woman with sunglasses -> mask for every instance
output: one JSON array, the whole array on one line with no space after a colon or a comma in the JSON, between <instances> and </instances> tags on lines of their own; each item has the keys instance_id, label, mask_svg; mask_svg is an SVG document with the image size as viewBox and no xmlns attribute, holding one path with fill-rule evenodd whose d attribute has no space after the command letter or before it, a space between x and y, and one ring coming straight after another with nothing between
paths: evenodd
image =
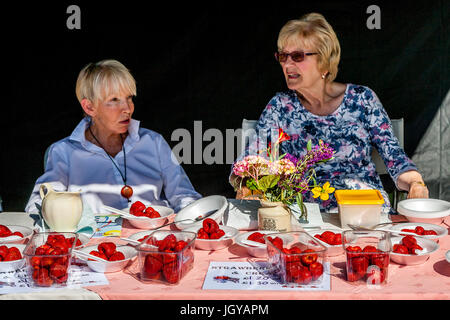
<instances>
[{"instance_id":1,"label":"woman with sunglasses","mask_svg":"<svg viewBox=\"0 0 450 320\"><path fill-rule=\"evenodd\" d=\"M360 85L339 83L334 81L337 75L340 56L340 44L333 29L321 14L311 13L298 19L287 22L280 31L277 44L278 48L275 57L281 67L289 90L275 95L265 108L256 126L256 135L242 156L257 153L258 137L269 137L280 128L292 138L281 145L280 154L287 153L300 157L306 153L308 140L317 145L320 139L327 143L336 151L334 159L318 167L317 172L318 183L322 184L329 180L335 189L378 189L382 192L385 202L385 212L390 208L389 200L371 158L372 147L375 147L383 159L390 175L398 188L409 192L408 198L428 198L428 190L415 166L402 149L393 133L390 119L375 93L367 87ZM336 211L337 203L333 196L321 203L321 209ZM250 193L246 187L238 190L237 198L241 198ZM231 184L238 187L237 179L231 174L230 179ZM305 201L314 202L311 194L307 192Z\"/></svg>"},{"instance_id":2,"label":"woman with sunglasses","mask_svg":"<svg viewBox=\"0 0 450 320\"><path fill-rule=\"evenodd\" d=\"M193 201L202 197L194 189L187 175L174 156L163 136L151 130L140 127L140 122L132 118L135 106L133 100L136 95L136 85L135 80L127 68L117 60L104 60L96 63L91 63L84 67L79 74L76 85L76 94L85 115L70 136L50 145L44 174L38 178L25 210L30 213L37 213L37 207L41 202L39 191L40 185L45 182L50 183L55 191L81 191L84 210L88 209L94 213L105 212L100 208L105 205L120 209L129 207L131 203L138 201L148 204L170 206L177 212Z\"/></svg>"}]
</instances>

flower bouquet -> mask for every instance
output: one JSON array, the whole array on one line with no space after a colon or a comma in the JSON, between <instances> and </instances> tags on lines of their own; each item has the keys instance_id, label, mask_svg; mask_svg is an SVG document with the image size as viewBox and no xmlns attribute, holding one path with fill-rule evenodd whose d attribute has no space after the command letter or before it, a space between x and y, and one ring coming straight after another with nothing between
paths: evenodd
<instances>
[{"instance_id":1,"label":"flower bouquet","mask_svg":"<svg viewBox=\"0 0 450 320\"><path fill-rule=\"evenodd\" d=\"M307 213L303 201L303 195L307 192L311 191L314 198L319 198L324 201L329 199L329 194L333 193L335 189L327 182L321 186L317 184L316 175L314 168L317 164L326 162L332 159L334 155L334 150L327 144L320 140L318 145L312 146L311 139L307 144L307 153L303 156L299 158L287 153L279 156L279 147L282 142L290 140L289 135L279 129L278 139L273 146L269 142L269 147L264 150L259 150L258 155L250 155L241 160L236 162L233 166L233 173L239 178L234 181L235 190L240 189L244 185L252 191L252 196L256 196L263 201L275 203L281 203L289 207L294 204L297 204L301 211L301 220L307 220Z\"/></svg>"}]
</instances>

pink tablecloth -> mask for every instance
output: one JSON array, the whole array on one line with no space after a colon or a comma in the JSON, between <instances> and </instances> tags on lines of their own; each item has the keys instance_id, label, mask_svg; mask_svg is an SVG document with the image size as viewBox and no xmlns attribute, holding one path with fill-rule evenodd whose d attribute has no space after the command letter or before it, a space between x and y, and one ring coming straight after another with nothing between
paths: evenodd
<instances>
[{"instance_id":1,"label":"pink tablecloth","mask_svg":"<svg viewBox=\"0 0 450 320\"><path fill-rule=\"evenodd\" d=\"M313 299L321 300L334 299L344 299L348 300L363 299L414 299L425 300L450 299L450 264L445 259L445 252L450 249L450 234L439 240L439 249L431 255L430 259L423 264L414 266L404 266L391 262L389 266L389 274L387 284L378 289L364 285L356 285L345 280L345 255L330 258L331 291L316 292L268 291L235 290L231 291L223 290L202 290L203 283L210 261L244 261L248 259L245 248L235 244L226 249L211 252L207 251L195 250L195 260L193 269L182 279L178 285L172 286L156 283L141 283L135 274L138 264L137 260L122 272L107 274L110 285L104 286L86 287L106 299L188 300L278 300ZM127 236L141 230L133 229L125 221L121 236ZM449 229L450 217L442 225ZM99 238L92 241L98 242Z\"/></svg>"}]
</instances>

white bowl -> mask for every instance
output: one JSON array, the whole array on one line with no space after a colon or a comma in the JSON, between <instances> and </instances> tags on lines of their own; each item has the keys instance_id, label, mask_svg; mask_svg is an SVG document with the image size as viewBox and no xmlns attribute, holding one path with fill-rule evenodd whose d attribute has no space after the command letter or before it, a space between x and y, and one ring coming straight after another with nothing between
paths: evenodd
<instances>
[{"instance_id":1,"label":"white bowl","mask_svg":"<svg viewBox=\"0 0 450 320\"><path fill-rule=\"evenodd\" d=\"M247 240L248 237L252 234L256 232L258 232L262 234L267 234L278 233L278 231L262 230L253 230L255 231L251 231L240 234L236 237L235 242L241 246L246 248L248 254L254 257L260 258L267 257L267 246L265 243L261 243L261 246L257 247L251 246L245 243L243 243L243 240Z\"/></svg>"},{"instance_id":2,"label":"white bowl","mask_svg":"<svg viewBox=\"0 0 450 320\"><path fill-rule=\"evenodd\" d=\"M89 260L79 256L79 259L86 261L87 265L95 272L108 273L116 272L120 271L127 266L131 259L137 255L137 250L133 247L125 245L121 246L117 246L115 250L122 252L126 258L124 260L114 261L104 261L104 262ZM98 251L98 244L96 245L89 246L79 249L79 250L89 254L92 251Z\"/></svg>"},{"instance_id":3,"label":"white bowl","mask_svg":"<svg viewBox=\"0 0 450 320\"><path fill-rule=\"evenodd\" d=\"M149 230L145 231L140 231L133 234L127 237L127 238L138 241L139 239L144 238L151 234L151 233L156 232L153 230Z\"/></svg>"},{"instance_id":4,"label":"white bowl","mask_svg":"<svg viewBox=\"0 0 450 320\"><path fill-rule=\"evenodd\" d=\"M390 229L393 230L400 231L403 229L414 229L418 226L422 227L426 230L433 230L438 234L436 235L421 235L421 237L432 240L436 241L440 238L446 235L448 235L448 230L445 228L441 226L433 224L425 223L414 222L410 223L403 223L391 226Z\"/></svg>"},{"instance_id":5,"label":"white bowl","mask_svg":"<svg viewBox=\"0 0 450 320\"><path fill-rule=\"evenodd\" d=\"M423 248L423 250L416 250L417 255L396 253L392 251L390 254L390 258L393 262L404 265L416 265L421 264L425 262L430 258L430 254L438 250L439 246L435 241L418 236L414 238L417 240L417 244ZM396 244L401 244L402 236L391 237L392 248Z\"/></svg>"},{"instance_id":6,"label":"white bowl","mask_svg":"<svg viewBox=\"0 0 450 320\"><path fill-rule=\"evenodd\" d=\"M17 243L21 244L25 243L27 239L30 239L33 233L32 229L28 227L17 225L4 225L7 227L12 231L10 232L19 232L23 234L23 238L22 238L18 236L0 237L0 244L13 243Z\"/></svg>"},{"instance_id":7,"label":"white bowl","mask_svg":"<svg viewBox=\"0 0 450 320\"><path fill-rule=\"evenodd\" d=\"M25 258L23 254L23 251L26 246L25 244L12 244L8 243L10 244L0 244L0 246L4 245L8 247L9 248L13 247L17 247L22 255L22 259L10 261L0 261L0 272L7 272L14 271L20 269L24 266L26 262Z\"/></svg>"},{"instance_id":8,"label":"white bowl","mask_svg":"<svg viewBox=\"0 0 450 320\"><path fill-rule=\"evenodd\" d=\"M401 214L405 216L409 221L414 222L419 222L437 224L441 224L444 220L444 218L450 215L450 202L444 200L436 199L407 199L399 202L397 206L397 211Z\"/></svg>"},{"instance_id":9,"label":"white bowl","mask_svg":"<svg viewBox=\"0 0 450 320\"><path fill-rule=\"evenodd\" d=\"M224 237L217 239L200 239L197 237L195 241L195 247L198 249L211 251L223 249L228 247L233 243L234 239L239 232L239 230L235 228L228 226L219 225L220 229L222 229L225 233ZM187 231L197 233L202 226L196 226L184 229L183 231Z\"/></svg>"},{"instance_id":10,"label":"white bowl","mask_svg":"<svg viewBox=\"0 0 450 320\"><path fill-rule=\"evenodd\" d=\"M176 227L181 230L193 227L202 225L202 221L194 222L187 221L181 222L177 222L185 219L194 219L200 216L203 216L208 213L215 211L216 212L208 217L214 220L219 224L222 222L222 218L228 206L228 201L224 196L215 195L202 198L193 202L178 212L174 220L176 222Z\"/></svg>"},{"instance_id":11,"label":"white bowl","mask_svg":"<svg viewBox=\"0 0 450 320\"><path fill-rule=\"evenodd\" d=\"M450 264L450 250L446 252L446 259Z\"/></svg>"},{"instance_id":12,"label":"white bowl","mask_svg":"<svg viewBox=\"0 0 450 320\"><path fill-rule=\"evenodd\" d=\"M136 218L123 218L129 221L132 226L139 229L152 229L160 227L166 223L171 217L174 213L173 209L168 207L156 205L149 205L154 209L160 213L161 217L157 218L152 218L140 216L136 216ZM129 207L121 210L129 213Z\"/></svg>"},{"instance_id":13,"label":"white bowl","mask_svg":"<svg viewBox=\"0 0 450 320\"><path fill-rule=\"evenodd\" d=\"M313 236L319 234L319 235L326 231L330 231L334 233L337 233L342 234L342 230L330 228L329 229L311 230L305 230L308 234L312 236L316 240L327 248L326 254L330 257L340 255L344 253L343 245L342 244L336 245L331 245Z\"/></svg>"}]
</instances>

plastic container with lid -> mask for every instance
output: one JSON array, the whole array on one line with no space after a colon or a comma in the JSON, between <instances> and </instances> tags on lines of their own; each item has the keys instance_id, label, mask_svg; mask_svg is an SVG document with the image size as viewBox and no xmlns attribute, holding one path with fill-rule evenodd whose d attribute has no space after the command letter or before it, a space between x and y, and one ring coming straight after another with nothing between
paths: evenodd
<instances>
[{"instance_id":1,"label":"plastic container with lid","mask_svg":"<svg viewBox=\"0 0 450 320\"><path fill-rule=\"evenodd\" d=\"M384 200L379 190L336 190L335 195L338 205L338 209L342 228L349 228L348 225L349 224L365 227L371 227L379 223L381 218L381 208Z\"/></svg>"}]
</instances>

